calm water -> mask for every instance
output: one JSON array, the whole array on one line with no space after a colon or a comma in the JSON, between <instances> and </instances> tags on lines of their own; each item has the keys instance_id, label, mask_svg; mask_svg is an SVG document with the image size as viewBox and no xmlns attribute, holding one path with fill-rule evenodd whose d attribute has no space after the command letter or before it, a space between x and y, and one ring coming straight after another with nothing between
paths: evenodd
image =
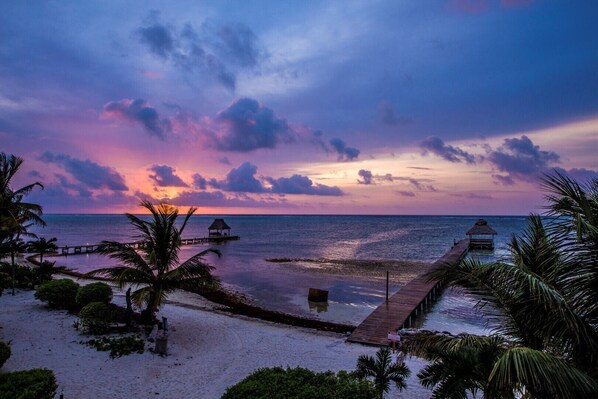
<instances>
[{"instance_id":1,"label":"calm water","mask_svg":"<svg viewBox=\"0 0 598 399\"><path fill-rule=\"evenodd\" d=\"M221 259L210 255L207 260L216 267L215 274L229 287L244 293L262 307L317 318L356 325L385 299L385 282L378 280L374 281L344 276L324 276L320 274L289 270L282 265L266 262L266 258L277 257L306 258L406 260L432 262L449 250L454 240L465 238L465 233L476 221L478 217L384 216L223 216L232 229L232 234L241 236L241 240L216 246L222 253ZM36 232L43 237L57 237L59 245L97 244L102 240L133 241L134 233L124 215L45 215L47 227ZM438 330L484 332L484 320L471 309L475 301L459 293L447 291L433 309L421 322L423 327ZM498 233L495 243L497 248L494 252L474 255L486 260L506 256L505 245L512 235L521 231L525 225L526 217L484 217ZM115 264L104 256L94 254L56 258L58 263L82 272ZM185 237L201 237L207 235L207 228L213 220L213 216L194 216L185 230ZM310 308L306 298L309 287L329 290L329 305L326 310ZM183 247L181 259L185 259L208 246ZM400 287L392 286L391 291L396 292Z\"/></svg>"}]
</instances>

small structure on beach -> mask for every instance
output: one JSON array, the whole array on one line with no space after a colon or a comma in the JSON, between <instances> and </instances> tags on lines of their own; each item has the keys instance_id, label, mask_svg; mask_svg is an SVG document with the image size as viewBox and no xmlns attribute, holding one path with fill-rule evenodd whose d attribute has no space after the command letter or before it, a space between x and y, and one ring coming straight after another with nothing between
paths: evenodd
<instances>
[{"instance_id":1,"label":"small structure on beach","mask_svg":"<svg viewBox=\"0 0 598 399\"><path fill-rule=\"evenodd\" d=\"M212 224L208 227L209 236L211 237L218 236L230 236L231 226L227 225L223 218L216 218Z\"/></svg>"},{"instance_id":2,"label":"small structure on beach","mask_svg":"<svg viewBox=\"0 0 598 399\"><path fill-rule=\"evenodd\" d=\"M494 237L498 233L488 225L487 221L483 219L479 219L466 233L469 237L469 249L485 249L490 250L494 249Z\"/></svg>"}]
</instances>

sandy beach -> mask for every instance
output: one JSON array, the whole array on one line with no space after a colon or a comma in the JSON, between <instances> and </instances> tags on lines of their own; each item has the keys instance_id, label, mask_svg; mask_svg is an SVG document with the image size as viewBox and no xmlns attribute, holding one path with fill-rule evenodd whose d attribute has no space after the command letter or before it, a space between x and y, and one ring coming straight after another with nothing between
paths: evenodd
<instances>
[{"instance_id":1,"label":"sandy beach","mask_svg":"<svg viewBox=\"0 0 598 399\"><path fill-rule=\"evenodd\" d=\"M189 293L176 293L157 315L169 318L169 356L161 357L148 351L111 359L107 352L101 352L80 343L93 338L82 334L72 326L77 317L64 311L51 310L33 297L33 291L18 291L14 297L5 293L0 299L0 339L11 342L12 355L1 371L8 371L44 367L54 370L59 387L58 394L64 394L64 398L146 398L150 397L171 398L219 398L228 387L236 383L258 368L276 366L305 367L316 371L333 370L352 370L360 354L375 354L376 348L346 343L344 335L297 328L227 314L214 309L211 303ZM407 397L418 398L429 397L429 393L419 386L415 376L422 363L412 359L408 364L412 370ZM125 298L117 291L113 302L121 304ZM153 345L146 342L146 349Z\"/></svg>"}]
</instances>

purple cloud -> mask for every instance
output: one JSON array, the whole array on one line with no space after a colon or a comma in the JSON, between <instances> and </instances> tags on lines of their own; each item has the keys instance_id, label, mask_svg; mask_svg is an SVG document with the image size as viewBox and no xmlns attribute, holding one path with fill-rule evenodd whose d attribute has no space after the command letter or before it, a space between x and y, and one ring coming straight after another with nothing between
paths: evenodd
<instances>
[{"instance_id":1,"label":"purple cloud","mask_svg":"<svg viewBox=\"0 0 598 399\"><path fill-rule=\"evenodd\" d=\"M100 165L89 160L82 160L74 158L64 154L53 154L49 152L45 152L39 159L44 162L57 164L70 174L84 187L95 189L106 189L114 191L127 191L128 189L122 175L112 168Z\"/></svg>"},{"instance_id":2,"label":"purple cloud","mask_svg":"<svg viewBox=\"0 0 598 399\"><path fill-rule=\"evenodd\" d=\"M204 190L207 188L207 180L199 174L197 173L192 176L193 180L193 186L199 189Z\"/></svg>"},{"instance_id":3,"label":"purple cloud","mask_svg":"<svg viewBox=\"0 0 598 399\"><path fill-rule=\"evenodd\" d=\"M537 179L539 175L548 171L552 165L559 162L560 158L558 154L554 152L540 150L539 146L535 145L527 136L524 135L519 138L509 138L505 139L503 145L496 150L489 152L486 158L494 167L507 175L500 175L496 174L492 176L504 184L512 184L515 179L527 181L533 181Z\"/></svg>"},{"instance_id":4,"label":"purple cloud","mask_svg":"<svg viewBox=\"0 0 598 399\"><path fill-rule=\"evenodd\" d=\"M227 108L219 113L213 121L214 129L208 132L209 144L222 151L243 152L248 152L263 148L273 149L281 142L294 142L293 133L285 120L275 116L272 110L260 104L256 100L249 98L242 98L237 100Z\"/></svg>"},{"instance_id":5,"label":"purple cloud","mask_svg":"<svg viewBox=\"0 0 598 399\"><path fill-rule=\"evenodd\" d=\"M170 166L166 165L154 165L147 170L155 173L148 176L155 182L157 186L164 187L168 186L177 187L188 187L188 184L183 181L180 177L175 174L175 169Z\"/></svg>"},{"instance_id":6,"label":"purple cloud","mask_svg":"<svg viewBox=\"0 0 598 399\"><path fill-rule=\"evenodd\" d=\"M446 145L440 137L430 136L420 142L419 144L423 151L421 155L427 155L428 153L432 153L448 161L455 163L465 162L468 164L476 164L475 156L457 147L454 147L450 145Z\"/></svg>"},{"instance_id":7,"label":"purple cloud","mask_svg":"<svg viewBox=\"0 0 598 399\"><path fill-rule=\"evenodd\" d=\"M361 180L358 179L358 183L361 184L368 185L375 184L374 182L374 178L372 172L368 170L360 169L362 170L359 170L358 174L361 178Z\"/></svg>"},{"instance_id":8,"label":"purple cloud","mask_svg":"<svg viewBox=\"0 0 598 399\"><path fill-rule=\"evenodd\" d=\"M352 147L348 147L344 141L338 138L334 138L330 140L330 144L335 152L338 154L338 161L352 161L358 158L360 151L359 149Z\"/></svg>"},{"instance_id":9,"label":"purple cloud","mask_svg":"<svg viewBox=\"0 0 598 399\"><path fill-rule=\"evenodd\" d=\"M266 191L261 182L255 178L257 171L257 167L249 162L245 162L237 168L232 168L223 181L216 181L215 179L211 179L210 184L212 187L226 191L233 192L258 193L262 193Z\"/></svg>"},{"instance_id":10,"label":"purple cloud","mask_svg":"<svg viewBox=\"0 0 598 399\"><path fill-rule=\"evenodd\" d=\"M410 191L396 191L397 194L401 196L408 197L415 197L415 193L414 193Z\"/></svg>"},{"instance_id":11,"label":"purple cloud","mask_svg":"<svg viewBox=\"0 0 598 399\"><path fill-rule=\"evenodd\" d=\"M271 192L278 194L301 194L308 195L331 196L340 196L344 195L343 191L339 188L335 186L330 186L319 184L314 184L311 179L305 176L295 174L289 178L283 177L277 179L271 178L266 179L271 185Z\"/></svg>"},{"instance_id":12,"label":"purple cloud","mask_svg":"<svg viewBox=\"0 0 598 399\"><path fill-rule=\"evenodd\" d=\"M172 128L169 119L160 119L156 109L148 105L146 101L142 99L130 100L132 99L123 99L119 101L112 101L104 105L103 110L103 116L115 119L125 120L130 122L141 123L149 133L156 136L161 139L164 139L166 134L171 132Z\"/></svg>"}]
</instances>

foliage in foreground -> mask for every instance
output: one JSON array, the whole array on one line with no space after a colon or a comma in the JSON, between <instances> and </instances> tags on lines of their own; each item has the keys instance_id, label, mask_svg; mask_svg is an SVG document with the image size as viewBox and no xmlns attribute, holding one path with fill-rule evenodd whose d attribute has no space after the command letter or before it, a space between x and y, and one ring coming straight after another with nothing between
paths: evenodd
<instances>
[{"instance_id":1,"label":"foliage in foreground","mask_svg":"<svg viewBox=\"0 0 598 399\"><path fill-rule=\"evenodd\" d=\"M257 398L280 399L377 399L377 393L372 383L367 381L358 379L348 373L342 371L336 374L331 371L318 373L302 368L286 368L277 367L273 368L265 368L257 370L237 384L227 389L221 399L234 399Z\"/></svg>"},{"instance_id":2,"label":"foliage in foreground","mask_svg":"<svg viewBox=\"0 0 598 399\"><path fill-rule=\"evenodd\" d=\"M50 369L32 369L30 370L18 371L14 372L0 373L0 399L53 399L58 388L54 374Z\"/></svg>"},{"instance_id":3,"label":"foliage in foreground","mask_svg":"<svg viewBox=\"0 0 598 399\"><path fill-rule=\"evenodd\" d=\"M33 289L35 285L40 282L40 278L36 272L36 270L20 265L15 265L14 274L15 272L15 287L23 289ZM12 286L12 267L10 263L0 262L0 272L7 275L2 279L3 283L3 288L8 288Z\"/></svg>"},{"instance_id":4,"label":"foliage in foreground","mask_svg":"<svg viewBox=\"0 0 598 399\"><path fill-rule=\"evenodd\" d=\"M390 348L386 347L378 350L375 357L365 355L361 355L358 359L355 374L358 378L373 378L374 384L378 393L380 398L383 398L385 393L389 392L392 381L400 392L407 387L405 380L411 373L404 363L392 362L392 356Z\"/></svg>"},{"instance_id":5,"label":"foliage in foreground","mask_svg":"<svg viewBox=\"0 0 598 399\"><path fill-rule=\"evenodd\" d=\"M112 338L104 337L88 341L86 344L95 348L99 351L110 351L110 357L114 358L135 353L143 354L144 350L144 341L134 336L124 336L126 337Z\"/></svg>"},{"instance_id":6,"label":"foliage in foreground","mask_svg":"<svg viewBox=\"0 0 598 399\"><path fill-rule=\"evenodd\" d=\"M432 362L418 374L422 384L434 388L434 398L462 397L480 390L485 397L518 398L598 398L598 178L585 186L559 173L545 178L544 184L549 193L547 197L550 218L530 217L528 226L522 234L513 238L509 246L511 261L483 264L475 260L467 260L455 266L442 266L429 276L433 279L443 280L481 298L480 307L494 326L498 334L489 337L471 335L453 336L436 333L421 333L404 343L403 347L409 354L422 357Z\"/></svg>"},{"instance_id":7,"label":"foliage in foreground","mask_svg":"<svg viewBox=\"0 0 598 399\"><path fill-rule=\"evenodd\" d=\"M36 289L35 298L48 303L50 307L62 309L73 309L76 304L76 295L80 285L69 279L60 279L47 282L42 284Z\"/></svg>"},{"instance_id":8,"label":"foliage in foreground","mask_svg":"<svg viewBox=\"0 0 598 399\"><path fill-rule=\"evenodd\" d=\"M11 354L11 348L9 344L2 341L0 341L0 368L3 366L6 361L10 358Z\"/></svg>"},{"instance_id":9,"label":"foliage in foreground","mask_svg":"<svg viewBox=\"0 0 598 399\"><path fill-rule=\"evenodd\" d=\"M80 287L77 292L76 297L76 302L79 307L83 307L93 302L110 303L113 297L113 292L110 286L103 282L97 282L86 285Z\"/></svg>"},{"instance_id":10,"label":"foliage in foreground","mask_svg":"<svg viewBox=\"0 0 598 399\"><path fill-rule=\"evenodd\" d=\"M84 330L91 334L98 335L107 333L110 329L110 325L116 321L116 313L114 309L111 305L104 302L91 302L83 307L79 313L80 320Z\"/></svg>"}]
</instances>

